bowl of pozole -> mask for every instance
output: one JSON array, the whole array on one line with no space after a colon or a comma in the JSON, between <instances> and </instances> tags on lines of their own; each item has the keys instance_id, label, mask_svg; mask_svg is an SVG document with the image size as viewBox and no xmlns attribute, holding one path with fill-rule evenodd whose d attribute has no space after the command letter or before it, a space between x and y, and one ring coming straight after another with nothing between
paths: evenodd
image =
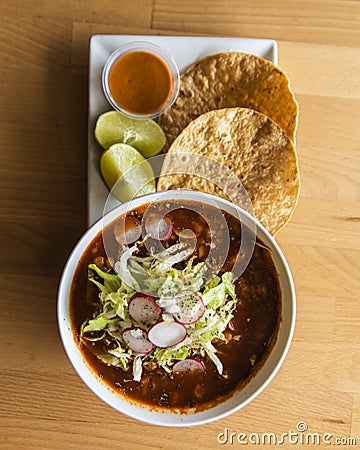
<instances>
[{"instance_id":1,"label":"bowl of pozole","mask_svg":"<svg viewBox=\"0 0 360 450\"><path fill-rule=\"evenodd\" d=\"M116 410L141 421L164 426L189 426L213 421L234 412L247 404L262 391L276 374L288 351L295 323L295 294L291 273L281 250L271 235L248 213L226 200L194 191L179 190L161 192L140 197L116 207L91 227L78 242L68 260L61 279L58 296L58 320L61 337L68 356L77 373L92 391Z\"/></svg>"}]
</instances>

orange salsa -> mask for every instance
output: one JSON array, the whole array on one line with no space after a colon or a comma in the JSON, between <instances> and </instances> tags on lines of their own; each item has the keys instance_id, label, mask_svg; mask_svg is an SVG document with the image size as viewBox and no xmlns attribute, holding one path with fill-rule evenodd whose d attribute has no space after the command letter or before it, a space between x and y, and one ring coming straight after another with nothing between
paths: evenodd
<instances>
[{"instance_id":1,"label":"orange salsa","mask_svg":"<svg viewBox=\"0 0 360 450\"><path fill-rule=\"evenodd\" d=\"M150 114L160 109L165 104L171 93L172 89L172 78L170 70L164 61L159 57L152 53L144 51L135 51L124 54L116 60L110 70L109 75L109 87L111 95L116 103L123 109L134 114Z\"/></svg>"}]
</instances>

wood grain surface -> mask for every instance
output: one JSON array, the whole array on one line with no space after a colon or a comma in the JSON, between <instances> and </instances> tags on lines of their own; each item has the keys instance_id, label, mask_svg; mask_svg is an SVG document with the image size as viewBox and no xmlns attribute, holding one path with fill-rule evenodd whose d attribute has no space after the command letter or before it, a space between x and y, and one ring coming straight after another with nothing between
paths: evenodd
<instances>
[{"instance_id":1,"label":"wood grain surface","mask_svg":"<svg viewBox=\"0 0 360 450\"><path fill-rule=\"evenodd\" d=\"M76 0L0 0L0 159L1 312L0 317L0 449L177 449L242 447L237 440L220 443L219 433L280 433L295 431L299 422L306 422L309 432L332 435L333 445L336 438L345 438L337 448L355 448L360 446L360 299L360 240L359 173L360 135L360 2L335 0L271 1L213 0ZM292 220L279 234L277 239L287 258L294 276L298 300L297 323L293 343L283 366L268 388L250 404L236 414L211 424L189 429L165 429L136 422L105 405L81 382L68 361L59 338L56 319L56 297L59 277L69 252L86 228L87 82L89 37L94 33L187 35L274 38L279 44L279 65L288 75L301 107L297 143L302 181L301 198ZM324 444L288 443L268 448L330 448ZM249 443L246 448L265 448L269 446Z\"/></svg>"}]
</instances>

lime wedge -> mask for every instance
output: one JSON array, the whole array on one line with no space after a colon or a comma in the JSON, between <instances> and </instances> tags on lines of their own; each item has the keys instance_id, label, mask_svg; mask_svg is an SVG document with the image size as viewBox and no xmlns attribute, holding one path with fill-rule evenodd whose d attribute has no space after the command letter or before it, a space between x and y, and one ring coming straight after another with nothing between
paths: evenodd
<instances>
[{"instance_id":1,"label":"lime wedge","mask_svg":"<svg viewBox=\"0 0 360 450\"><path fill-rule=\"evenodd\" d=\"M117 198L122 202L128 201L135 197L155 192L155 179L153 170L150 164L136 149L129 145L125 144L114 144L102 154L100 162L100 167L102 175L108 187Z\"/></svg>"},{"instance_id":2,"label":"lime wedge","mask_svg":"<svg viewBox=\"0 0 360 450\"><path fill-rule=\"evenodd\" d=\"M166 138L164 133L160 126L154 121L150 119L138 120L140 119L133 119L117 111L110 111L104 113L99 116L94 131L95 137L99 144L105 149L116 143L124 143L130 145L138 150L146 158L156 155L162 150L166 143Z\"/></svg>"}]
</instances>

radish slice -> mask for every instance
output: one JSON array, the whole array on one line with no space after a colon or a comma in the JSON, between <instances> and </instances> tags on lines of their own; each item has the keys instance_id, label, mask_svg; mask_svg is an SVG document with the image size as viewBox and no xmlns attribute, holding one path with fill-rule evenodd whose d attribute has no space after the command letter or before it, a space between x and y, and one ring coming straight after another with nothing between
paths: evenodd
<instances>
[{"instance_id":1,"label":"radish slice","mask_svg":"<svg viewBox=\"0 0 360 450\"><path fill-rule=\"evenodd\" d=\"M193 252L196 250L197 243L197 239L195 234L192 230L188 229L182 230L179 236L179 242L187 246L187 248Z\"/></svg>"},{"instance_id":2,"label":"radish slice","mask_svg":"<svg viewBox=\"0 0 360 450\"><path fill-rule=\"evenodd\" d=\"M191 358L187 358L187 359L182 360L175 363L173 367L173 371L179 373L200 371L203 372L205 371L205 367L203 363L195 359Z\"/></svg>"},{"instance_id":3,"label":"radish slice","mask_svg":"<svg viewBox=\"0 0 360 450\"><path fill-rule=\"evenodd\" d=\"M177 293L174 297L176 304L180 309L178 312L173 313L174 318L179 322L183 324L190 324L195 322L201 318L204 314L206 310L205 306L202 299L198 294L193 291L189 290L185 290Z\"/></svg>"},{"instance_id":4,"label":"radish slice","mask_svg":"<svg viewBox=\"0 0 360 450\"><path fill-rule=\"evenodd\" d=\"M153 347L152 343L148 339L146 331L139 328L130 328L124 330L122 334L123 339L130 349L137 353L141 354L145 354L150 352Z\"/></svg>"},{"instance_id":5,"label":"radish slice","mask_svg":"<svg viewBox=\"0 0 360 450\"><path fill-rule=\"evenodd\" d=\"M182 229L178 235L179 237L179 241L182 242L187 243L189 239L190 240L195 240L196 242L196 235L193 230L189 229Z\"/></svg>"},{"instance_id":6,"label":"radish slice","mask_svg":"<svg viewBox=\"0 0 360 450\"><path fill-rule=\"evenodd\" d=\"M129 245L135 242L140 238L142 233L142 229L140 225L136 225L131 223L127 223L123 220L119 221L121 222L116 223L113 230L114 236L117 242L122 245L125 244Z\"/></svg>"},{"instance_id":7,"label":"radish slice","mask_svg":"<svg viewBox=\"0 0 360 450\"><path fill-rule=\"evenodd\" d=\"M166 241L171 237L172 233L173 226L171 221L169 217L164 217L158 214L150 214L145 220L144 228L146 233L150 235L154 239L161 241Z\"/></svg>"},{"instance_id":8,"label":"radish slice","mask_svg":"<svg viewBox=\"0 0 360 450\"><path fill-rule=\"evenodd\" d=\"M134 294L131 298L128 305L128 311L130 316L134 321L143 323L147 325L151 325L159 320L162 312L162 309L156 304L155 299L151 296L140 292Z\"/></svg>"},{"instance_id":9,"label":"radish slice","mask_svg":"<svg viewBox=\"0 0 360 450\"><path fill-rule=\"evenodd\" d=\"M174 233L179 236L186 228L192 231L196 237L200 236L206 230L210 228L204 216L199 212L193 210L183 209L176 209L169 214L173 221Z\"/></svg>"},{"instance_id":10,"label":"radish slice","mask_svg":"<svg viewBox=\"0 0 360 450\"><path fill-rule=\"evenodd\" d=\"M177 322L171 321L163 321L157 323L151 327L148 333L148 339L156 346L161 348L165 348L173 346L181 342L185 339L187 332L186 328L181 324Z\"/></svg>"}]
</instances>

